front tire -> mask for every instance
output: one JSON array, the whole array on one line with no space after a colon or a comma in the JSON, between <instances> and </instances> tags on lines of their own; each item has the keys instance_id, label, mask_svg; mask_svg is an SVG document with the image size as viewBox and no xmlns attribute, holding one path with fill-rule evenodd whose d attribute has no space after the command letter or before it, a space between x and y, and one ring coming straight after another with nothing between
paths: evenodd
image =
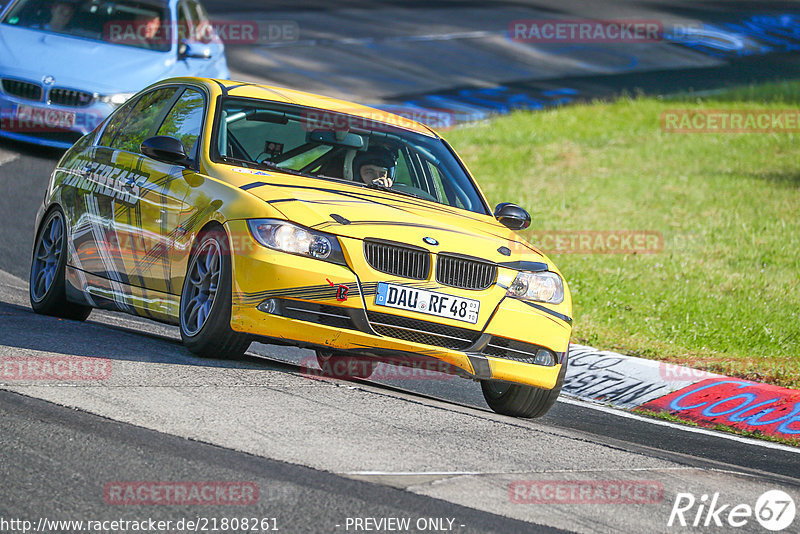
<instances>
[{"instance_id":1,"label":"front tire","mask_svg":"<svg viewBox=\"0 0 800 534\"><path fill-rule=\"evenodd\" d=\"M565 357L554 387L550 390L531 386L488 380L481 380L481 386L485 400L492 410L499 414L523 418L536 418L544 416L554 404L561 391L567 367L567 358Z\"/></svg>"},{"instance_id":2,"label":"front tire","mask_svg":"<svg viewBox=\"0 0 800 534\"><path fill-rule=\"evenodd\" d=\"M233 331L230 325L232 301L231 257L226 233L220 228L215 228L200 235L191 255L181 294L180 309L180 332L184 345L192 352L203 357L225 359L233 359L241 357L250 345L250 339L243 334Z\"/></svg>"},{"instance_id":3,"label":"front tire","mask_svg":"<svg viewBox=\"0 0 800 534\"><path fill-rule=\"evenodd\" d=\"M69 302L66 297L66 285L65 276L67 251L67 228L64 214L58 207L49 212L42 222L36 236L31 264L29 286L30 307L37 313L61 318L83 321L91 314L91 307Z\"/></svg>"}]
</instances>

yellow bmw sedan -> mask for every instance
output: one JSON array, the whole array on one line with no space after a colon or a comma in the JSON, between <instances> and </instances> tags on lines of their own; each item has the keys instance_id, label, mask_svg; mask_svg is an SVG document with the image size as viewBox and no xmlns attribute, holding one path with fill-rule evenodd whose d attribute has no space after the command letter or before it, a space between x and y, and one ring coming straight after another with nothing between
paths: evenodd
<instances>
[{"instance_id":1,"label":"yellow bmw sedan","mask_svg":"<svg viewBox=\"0 0 800 534\"><path fill-rule=\"evenodd\" d=\"M179 326L184 344L198 355L215 358L239 358L253 340L315 349L320 368L336 376L368 378L378 362L427 367L480 382L488 405L499 414L534 418L546 413L559 395L567 366L572 310L569 288L553 262L514 232L530 225L529 213L513 203L500 203L493 211L467 168L447 142L428 127L390 113L313 94L255 84L199 78L166 79L140 92L66 152L52 175L37 220L30 279L30 301L35 312L83 321L94 307L122 311Z\"/></svg>"}]
</instances>

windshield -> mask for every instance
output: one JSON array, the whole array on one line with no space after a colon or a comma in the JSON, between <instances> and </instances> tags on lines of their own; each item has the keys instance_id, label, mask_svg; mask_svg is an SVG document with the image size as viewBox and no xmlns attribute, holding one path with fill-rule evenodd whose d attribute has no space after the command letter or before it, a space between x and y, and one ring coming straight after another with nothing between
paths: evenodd
<instances>
[{"instance_id":1,"label":"windshield","mask_svg":"<svg viewBox=\"0 0 800 534\"><path fill-rule=\"evenodd\" d=\"M369 119L325 111L240 98L225 98L218 116L219 124L213 144L221 161L237 165L279 169L316 178L351 182L364 187L380 189L485 214L487 209L473 181L444 142L440 139Z\"/></svg>"},{"instance_id":2,"label":"windshield","mask_svg":"<svg viewBox=\"0 0 800 534\"><path fill-rule=\"evenodd\" d=\"M166 7L143 2L132 1L74 0L21 0L14 5L2 19L4 24L123 45L160 51L168 51L171 47L169 11Z\"/></svg>"}]
</instances>

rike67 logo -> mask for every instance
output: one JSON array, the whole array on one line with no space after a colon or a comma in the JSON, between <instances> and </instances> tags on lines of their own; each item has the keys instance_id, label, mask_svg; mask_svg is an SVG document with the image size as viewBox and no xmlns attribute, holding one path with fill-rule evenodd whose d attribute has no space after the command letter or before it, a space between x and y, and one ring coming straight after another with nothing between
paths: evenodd
<instances>
[{"instance_id":1,"label":"rike67 logo","mask_svg":"<svg viewBox=\"0 0 800 534\"><path fill-rule=\"evenodd\" d=\"M725 502L718 491L710 496L706 494L701 495L699 499L692 493L677 493L667 524L668 527L744 527L754 518L765 529L775 532L781 531L791 526L795 519L796 509L794 499L782 490L769 490L761 495L756 501L754 506L745 503L735 504Z\"/></svg>"}]
</instances>

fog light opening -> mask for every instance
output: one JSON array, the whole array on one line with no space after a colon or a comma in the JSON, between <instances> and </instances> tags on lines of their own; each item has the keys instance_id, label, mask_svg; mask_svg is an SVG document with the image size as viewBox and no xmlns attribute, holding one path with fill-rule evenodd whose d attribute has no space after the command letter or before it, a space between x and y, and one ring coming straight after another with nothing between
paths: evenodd
<instances>
[{"instance_id":1,"label":"fog light opening","mask_svg":"<svg viewBox=\"0 0 800 534\"><path fill-rule=\"evenodd\" d=\"M539 349L536 354L534 361L534 364L538 365L547 366L555 366L555 355L551 351L544 349Z\"/></svg>"},{"instance_id":2,"label":"fog light opening","mask_svg":"<svg viewBox=\"0 0 800 534\"><path fill-rule=\"evenodd\" d=\"M279 304L277 299L266 299L257 306L257 310L270 314L279 314Z\"/></svg>"}]
</instances>

